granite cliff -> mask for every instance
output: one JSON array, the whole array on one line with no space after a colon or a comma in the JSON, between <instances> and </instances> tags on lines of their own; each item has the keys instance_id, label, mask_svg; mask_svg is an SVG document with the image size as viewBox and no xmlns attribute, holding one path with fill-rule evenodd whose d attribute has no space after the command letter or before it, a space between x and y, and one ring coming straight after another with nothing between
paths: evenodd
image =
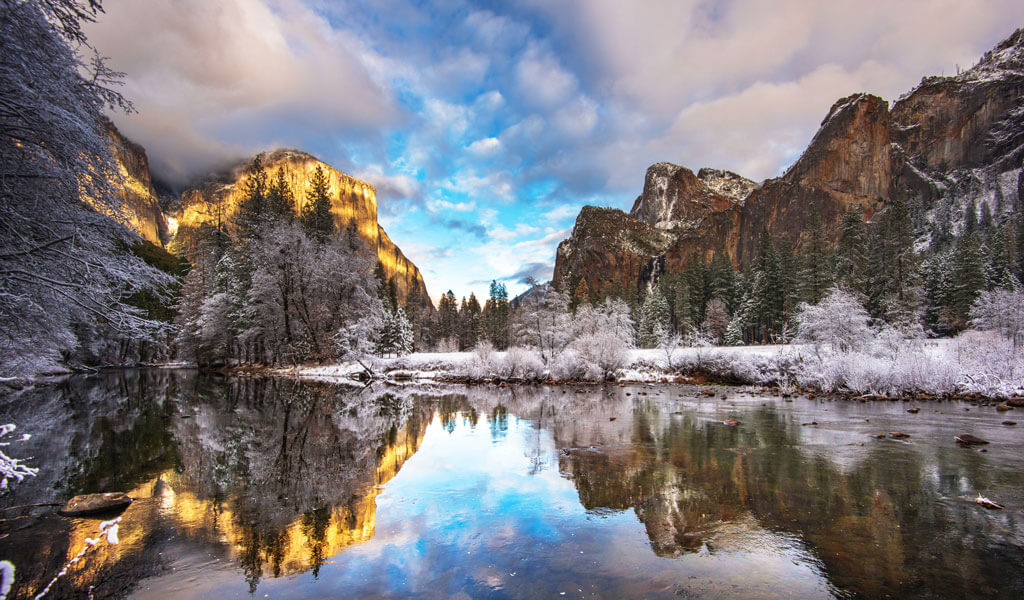
<instances>
[{"instance_id":1,"label":"granite cliff","mask_svg":"<svg viewBox=\"0 0 1024 600\"><path fill-rule=\"evenodd\" d=\"M242 185L249 160L229 170L202 178L202 183L183 192L173 208L166 213L162 209L150 172L145 148L124 137L109 120L102 124L121 172L122 199L129 225L144 239L156 245L174 247L173 241L182 241L194 227L217 218L228 222L237 209L242 196ZM427 305L432 307L423 278L417 266L408 259L377 222L376 190L373 186L348 175L305 153L294 150L278 150L260 155L269 177L281 167L300 211L306 200L306 192L317 165L323 169L328 179L334 220L340 231L353 222L365 244L375 252L388 278L394 278L400 301L404 301L412 289L417 289Z\"/></svg>"},{"instance_id":2,"label":"granite cliff","mask_svg":"<svg viewBox=\"0 0 1024 600\"><path fill-rule=\"evenodd\" d=\"M376 190L372 185L344 173L306 153L295 150L282 149L260 154L260 158L269 178L275 176L278 169L283 169L286 181L296 202L296 210L300 211L305 203L313 174L318 167L322 168L328 180L328 193L333 200L331 210L337 228L342 231L352 222L367 247L375 251L387 278L394 278L400 302L404 301L415 288L431 307L425 284L418 267L406 257L377 222ZM228 222L237 211L242 198L247 165L252 161L248 160L230 170L210 177L198 185L183 192L179 203L169 219L175 239L185 238L198 225L219 218Z\"/></svg>"},{"instance_id":3,"label":"granite cliff","mask_svg":"<svg viewBox=\"0 0 1024 600\"><path fill-rule=\"evenodd\" d=\"M898 198L913 206L927 220L941 202L955 213L971 201L981 203L1014 202L1024 181L1020 171L1024 152L1024 28L984 55L977 65L952 77L925 77L916 88L892 104L870 94L853 94L834 103L803 155L781 176L756 184L730 172L701 169L696 175L689 168L658 162L647 170L643 191L628 214L618 210L584 207L569 238L557 247L554 284L575 286L584 278L591 293L632 289L661 272L678 272L693 256L708 259L716 251L725 251L737 267L744 267L754 256L759 233L765 228L775 237L797 241L800 233L814 216L821 219L830 238L834 240L841 217L850 207L862 210L867 221ZM928 243L927 228L918 228L922 243Z\"/></svg>"},{"instance_id":4,"label":"granite cliff","mask_svg":"<svg viewBox=\"0 0 1024 600\"><path fill-rule=\"evenodd\" d=\"M150 174L148 159L144 148L123 136L110 121L104 121L101 125L109 141L115 160L119 167L122 180L120 184L121 198L129 225L144 239L158 246L162 246L168 235L167 223L159 203Z\"/></svg>"}]
</instances>

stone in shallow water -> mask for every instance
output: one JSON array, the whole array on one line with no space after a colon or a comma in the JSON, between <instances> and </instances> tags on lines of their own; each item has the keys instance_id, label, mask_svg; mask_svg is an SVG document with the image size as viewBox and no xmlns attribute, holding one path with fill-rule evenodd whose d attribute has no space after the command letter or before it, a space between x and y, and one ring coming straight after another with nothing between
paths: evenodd
<instances>
[{"instance_id":1,"label":"stone in shallow water","mask_svg":"<svg viewBox=\"0 0 1024 600\"><path fill-rule=\"evenodd\" d=\"M955 441L959 444L968 445L975 445L988 444L989 442L985 440L970 434L961 434L955 437Z\"/></svg>"},{"instance_id":2,"label":"stone in shallow water","mask_svg":"<svg viewBox=\"0 0 1024 600\"><path fill-rule=\"evenodd\" d=\"M124 509L132 502L132 498L121 492L79 495L72 498L57 512L65 516L74 517L113 512Z\"/></svg>"}]
</instances>

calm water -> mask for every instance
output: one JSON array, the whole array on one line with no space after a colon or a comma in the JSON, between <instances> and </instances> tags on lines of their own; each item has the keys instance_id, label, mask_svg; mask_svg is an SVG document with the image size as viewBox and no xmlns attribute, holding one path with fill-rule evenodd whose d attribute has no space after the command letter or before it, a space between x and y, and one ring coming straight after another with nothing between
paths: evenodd
<instances>
[{"instance_id":1,"label":"calm water","mask_svg":"<svg viewBox=\"0 0 1024 600\"><path fill-rule=\"evenodd\" d=\"M98 544L50 590L53 598L94 597L171 598L507 597L672 597L681 598L870 597L1023 597L1024 593L1024 428L999 425L1014 414L952 402L920 403L920 414L905 413L910 404L841 402L761 396L721 387L711 399L689 386L353 388L279 380L228 379L169 372L131 372L86 379L0 401L0 422L15 422L33 438L3 449L14 456L32 456L41 473L0 499L0 507L62 501L77 493L124 490L137 499L122 516L119 545ZM13 597L32 597L97 533L98 520L61 518L45 508L5 509L0 527L0 556L18 567ZM966 431L994 442L983 451L955 447L952 436ZM987 511L970 501L979 492L1007 506L1005 511ZM873 439L869 434L895 430L911 434L907 440ZM729 417L742 420L737 428L722 424Z\"/></svg>"}]
</instances>

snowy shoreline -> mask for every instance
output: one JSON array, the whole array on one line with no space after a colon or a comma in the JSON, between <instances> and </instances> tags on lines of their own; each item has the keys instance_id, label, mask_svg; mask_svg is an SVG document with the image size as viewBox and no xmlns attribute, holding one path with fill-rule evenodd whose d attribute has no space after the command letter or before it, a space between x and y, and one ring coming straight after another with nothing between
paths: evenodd
<instances>
[{"instance_id":1,"label":"snowy shoreline","mask_svg":"<svg viewBox=\"0 0 1024 600\"><path fill-rule=\"evenodd\" d=\"M372 366L374 380L396 383L576 383L717 383L771 387L782 393L808 392L867 398L946 398L999 399L1024 397L1024 357L1011 356L1000 361L992 339L970 336L951 339L922 340L887 357L851 352L832 352L810 345L719 346L679 348L670 354L660 349L630 349L622 367L615 370L614 379L564 376L521 349L514 349L518 356L509 357L509 352L494 352L483 358L475 352L416 353L400 357L377 359ZM363 368L353 361L336 364L265 370L269 374L298 377L302 379L361 385L368 378Z\"/></svg>"}]
</instances>

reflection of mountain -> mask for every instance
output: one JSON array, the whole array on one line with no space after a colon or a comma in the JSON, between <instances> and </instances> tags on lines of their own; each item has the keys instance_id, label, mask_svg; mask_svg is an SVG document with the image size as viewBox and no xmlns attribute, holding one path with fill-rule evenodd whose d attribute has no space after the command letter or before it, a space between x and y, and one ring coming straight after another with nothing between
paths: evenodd
<instances>
[{"instance_id":1,"label":"reflection of mountain","mask_svg":"<svg viewBox=\"0 0 1024 600\"><path fill-rule=\"evenodd\" d=\"M562 454L560 469L571 476L587 509L634 509L647 531L653 550L662 557L697 551L744 550L765 542L763 532L792 532L814 549L835 586L867 596L910 593L925 581L928 589L944 590L952 597L966 597L979 593L978 589L963 587L967 581L986 581L985 573L992 571L992 554L1024 558L1024 548L996 544L990 537L993 520L957 498L962 480L984 478L981 472L961 471L947 464L940 477L928 472L923 460L910 445L894 451L892 445L863 450L870 455L847 473L825 458L809 456L799 447L800 429L770 409L752 410L743 416L744 427L732 428L691 416L661 415L651 407L637 411L632 423L633 443L590 448L587 438L574 440L576 448ZM1016 539L1024 537L1020 526L1007 517L998 526L1017 530Z\"/></svg>"},{"instance_id":2,"label":"reflection of mountain","mask_svg":"<svg viewBox=\"0 0 1024 600\"><path fill-rule=\"evenodd\" d=\"M358 394L328 386L312 386L277 380L235 380L229 383L195 375L175 376L156 373L91 387L89 399L106 407L78 423L82 430L70 434L83 448L67 456L63 480L53 485L69 489L66 494L109 490L109 485L124 485L135 501L122 516L119 546L100 545L50 592L59 597L85 596L90 586L96 586L95 597L103 597L162 568L166 540L175 537L222 555L239 565L253 588L262 577L317 571L326 558L373 537L377 494L419 447L430 413L389 395ZM85 545L85 539L96 535L97 520L65 520L51 515L0 548L16 556L45 558L37 564L18 564L19 582L14 597L29 597ZM130 398L120 406L103 398Z\"/></svg>"}]
</instances>

